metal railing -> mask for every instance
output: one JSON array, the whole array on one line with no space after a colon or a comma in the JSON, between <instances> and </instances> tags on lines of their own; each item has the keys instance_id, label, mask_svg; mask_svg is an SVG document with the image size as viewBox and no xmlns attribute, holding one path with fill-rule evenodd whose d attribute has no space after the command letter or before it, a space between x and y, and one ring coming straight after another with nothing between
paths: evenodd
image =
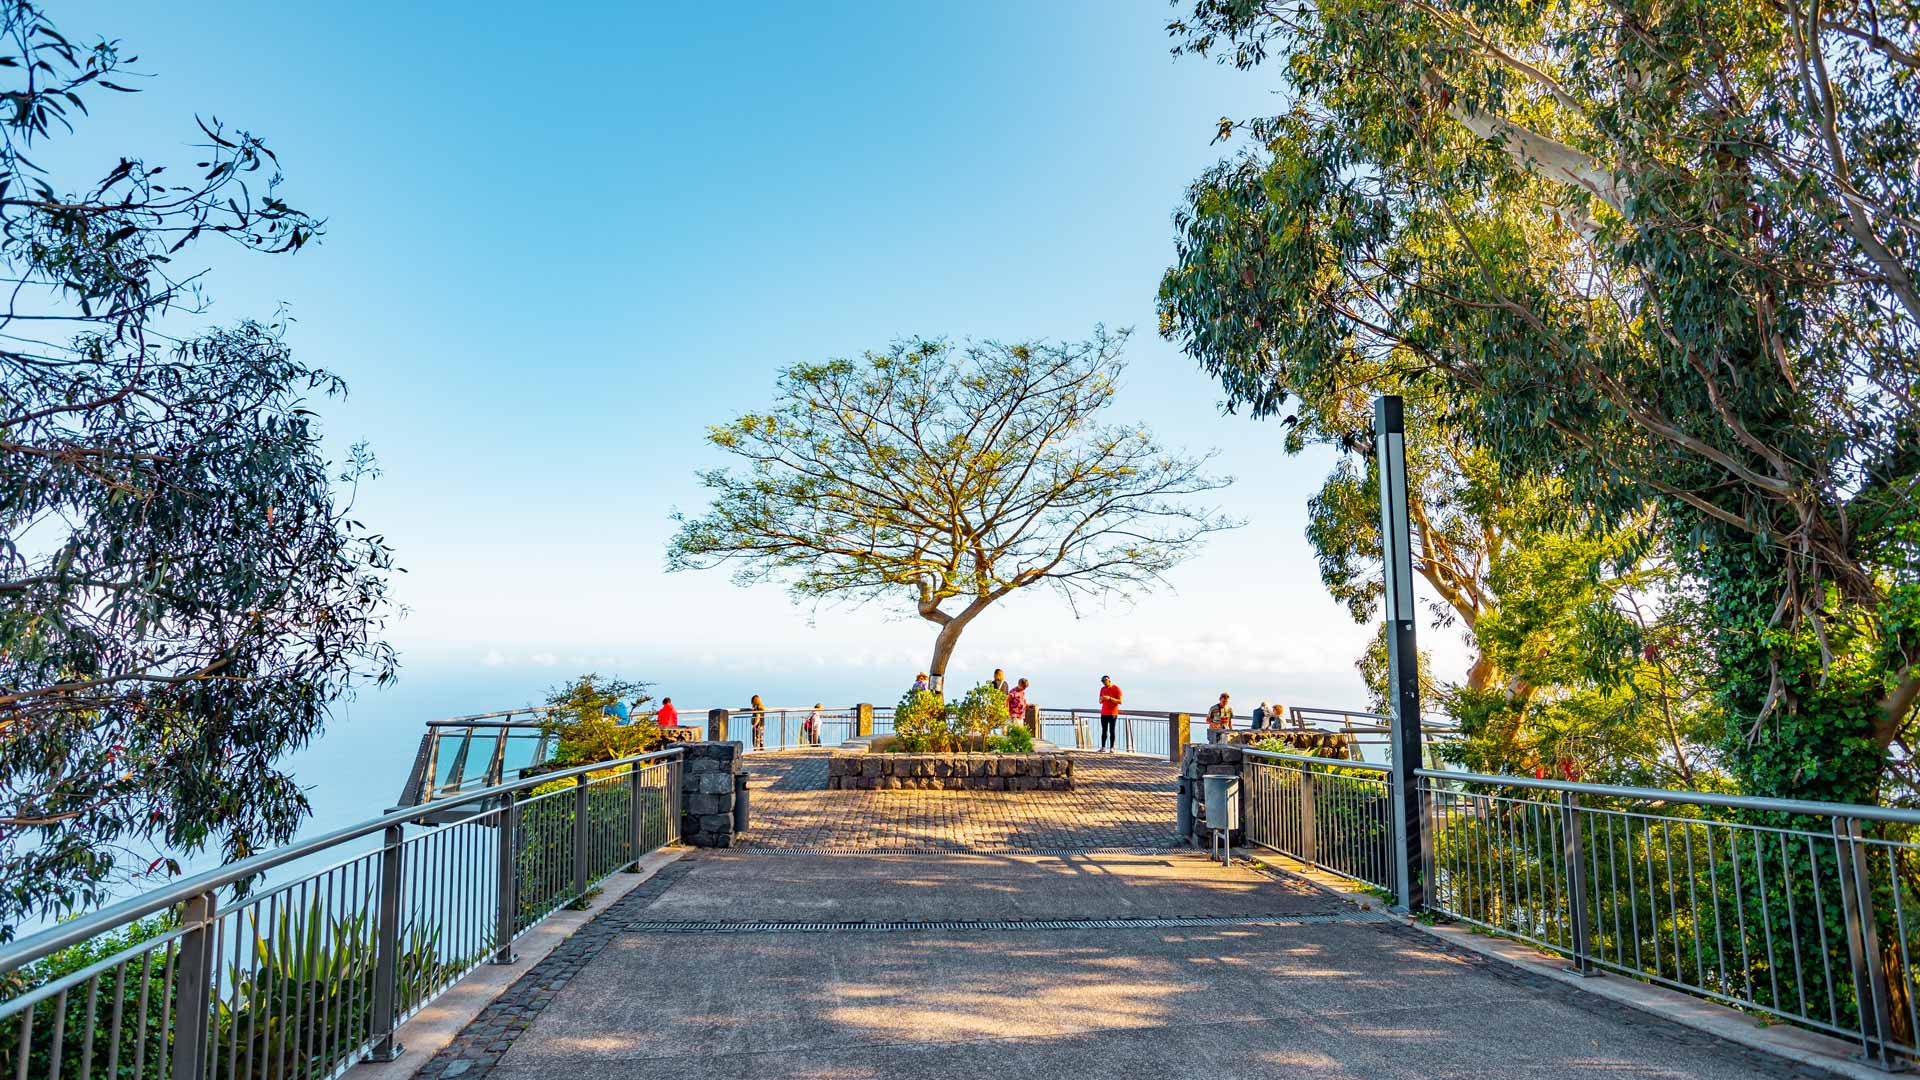
<instances>
[{"instance_id":1,"label":"metal railing","mask_svg":"<svg viewBox=\"0 0 1920 1080\"><path fill-rule=\"evenodd\" d=\"M1618 972L1860 1042L1866 1057L1883 1065L1920 1051L1920 853L1920 813L1871 807L1418 770L1428 830L1427 904L1441 914L1566 955L1576 970Z\"/></svg>"},{"instance_id":2,"label":"metal railing","mask_svg":"<svg viewBox=\"0 0 1920 1080\"><path fill-rule=\"evenodd\" d=\"M750 751L798 748L815 745L834 746L855 736L857 707L821 708L819 720L811 739L805 729L806 720L816 711L810 708L765 708L756 710L749 706L729 710L730 720L729 740L742 742L743 749ZM879 710L875 710L876 734L879 724ZM700 715L700 722L705 723L705 709ZM889 731L891 727L891 713L887 717Z\"/></svg>"},{"instance_id":3,"label":"metal railing","mask_svg":"<svg viewBox=\"0 0 1920 1080\"><path fill-rule=\"evenodd\" d=\"M0 1077L203 1080L305 1080L335 1076L358 1061L393 1057L395 1027L483 962L510 962L512 942L561 907L583 899L597 881L679 838L680 749L561 770L449 797L435 809L470 808L471 814L408 834L419 810L399 811L226 865L0 947Z\"/></svg>"},{"instance_id":4,"label":"metal railing","mask_svg":"<svg viewBox=\"0 0 1920 1080\"><path fill-rule=\"evenodd\" d=\"M1394 888L1390 770L1382 766L1250 749L1243 750L1247 840L1329 871L1385 890Z\"/></svg>"},{"instance_id":5,"label":"metal railing","mask_svg":"<svg viewBox=\"0 0 1920 1080\"><path fill-rule=\"evenodd\" d=\"M1145 710L1122 710L1115 718L1114 745L1116 752L1145 755L1165 760L1170 756L1173 725L1168 712ZM1101 713L1097 708L1042 709L1040 737L1064 748L1079 749L1095 749L1101 745L1102 733Z\"/></svg>"}]
</instances>

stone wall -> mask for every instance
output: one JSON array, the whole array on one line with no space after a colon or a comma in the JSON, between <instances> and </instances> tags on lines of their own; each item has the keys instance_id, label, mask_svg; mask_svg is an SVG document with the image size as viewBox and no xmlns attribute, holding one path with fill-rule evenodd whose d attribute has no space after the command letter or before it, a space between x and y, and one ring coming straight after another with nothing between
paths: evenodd
<instances>
[{"instance_id":1,"label":"stone wall","mask_svg":"<svg viewBox=\"0 0 1920 1080\"><path fill-rule=\"evenodd\" d=\"M1248 746L1276 739L1286 744L1293 753L1344 760L1352 757L1353 738L1348 733L1314 730L1282 729L1233 729L1218 732L1217 744ZM1208 731L1207 737L1216 733Z\"/></svg>"},{"instance_id":2,"label":"stone wall","mask_svg":"<svg viewBox=\"0 0 1920 1080\"><path fill-rule=\"evenodd\" d=\"M693 726L668 726L659 728L663 745L699 742L704 740L705 734L701 728Z\"/></svg>"},{"instance_id":3,"label":"stone wall","mask_svg":"<svg viewBox=\"0 0 1920 1080\"><path fill-rule=\"evenodd\" d=\"M1245 757L1240 747L1232 745L1197 744L1188 747L1182 761L1180 781L1186 796L1196 803L1192 816L1192 835L1189 842L1205 847L1211 842L1212 834L1203 821L1204 809L1203 777L1207 775L1243 775ZM1240 827L1231 834L1231 841L1237 845L1244 843L1248 811L1246 786L1241 786Z\"/></svg>"},{"instance_id":4,"label":"stone wall","mask_svg":"<svg viewBox=\"0 0 1920 1080\"><path fill-rule=\"evenodd\" d=\"M829 762L828 788L835 790L917 789L999 791L1073 791L1072 759L1063 753L905 753L849 751L832 755Z\"/></svg>"},{"instance_id":5,"label":"stone wall","mask_svg":"<svg viewBox=\"0 0 1920 1080\"><path fill-rule=\"evenodd\" d=\"M734 837L735 775L742 770L742 745L737 742L690 742L684 744L681 772L681 842L697 847L712 848L732 847Z\"/></svg>"}]
</instances>

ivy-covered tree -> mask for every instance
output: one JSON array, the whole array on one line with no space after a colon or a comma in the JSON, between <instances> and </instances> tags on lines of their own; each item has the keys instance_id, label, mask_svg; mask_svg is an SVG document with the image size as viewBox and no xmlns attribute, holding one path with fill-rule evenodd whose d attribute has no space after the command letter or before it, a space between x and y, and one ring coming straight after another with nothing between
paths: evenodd
<instances>
[{"instance_id":1,"label":"ivy-covered tree","mask_svg":"<svg viewBox=\"0 0 1920 1080\"><path fill-rule=\"evenodd\" d=\"M964 629L992 604L1021 588L1049 587L1072 604L1148 588L1230 520L1185 500L1226 485L1205 471L1207 457L1190 458L1163 448L1143 425L1107 426L1099 421L1115 394L1127 334L1099 331L1087 342L968 343L916 340L853 358L796 364L780 374L775 408L710 429L710 441L745 467L700 474L714 501L703 516L674 515L681 526L668 551L672 570L734 563L740 584L785 579L797 600L905 601L918 616L937 625L928 672L942 676Z\"/></svg>"},{"instance_id":2,"label":"ivy-covered tree","mask_svg":"<svg viewBox=\"0 0 1920 1080\"><path fill-rule=\"evenodd\" d=\"M50 916L96 901L124 874L176 869L169 856L217 844L229 859L289 838L308 809L304 794L276 762L320 733L330 706L362 681L391 679L395 658L379 636L387 606L388 546L352 518L352 488L373 469L363 449L339 467L326 458L307 398L343 392L338 378L298 362L274 322L202 326L204 269L187 261L207 239L266 254L294 253L320 232L321 221L281 200L277 161L260 137L202 119L200 161L178 168L122 156L101 163L97 179L77 183L41 167L82 157L59 141L85 122L89 104L126 90L133 59L116 40L76 43L29 2L0 3L0 60L10 81L0 119L0 243L9 300L0 313L0 861L0 940L27 916Z\"/></svg>"},{"instance_id":3,"label":"ivy-covered tree","mask_svg":"<svg viewBox=\"0 0 1920 1080\"><path fill-rule=\"evenodd\" d=\"M1920 170L1914 53L1883 33L1874 5L1737 4L1719 0L1490 6L1447 0L1274 3L1198 0L1170 27L1177 49L1280 72L1292 99L1287 112L1221 128L1251 134L1253 147L1200 178L1180 216L1175 311L1188 349L1216 373L1287 368L1289 381L1337 381L1349 366L1394 364L1427 380L1457 423L1511 475L1549 477L1599 526L1617 524L1653 501L1679 569L1701 588L1732 770L1754 792L1843 799L1879 797L1893 746L1909 737L1920 687L1920 366L1914 347L1920 304L1912 267Z\"/></svg>"}]
</instances>

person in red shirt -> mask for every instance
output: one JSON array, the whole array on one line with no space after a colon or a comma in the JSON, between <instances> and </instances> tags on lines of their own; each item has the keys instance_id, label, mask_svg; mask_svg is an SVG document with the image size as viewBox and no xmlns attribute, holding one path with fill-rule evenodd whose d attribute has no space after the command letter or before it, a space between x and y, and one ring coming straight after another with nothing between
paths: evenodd
<instances>
[{"instance_id":1,"label":"person in red shirt","mask_svg":"<svg viewBox=\"0 0 1920 1080\"><path fill-rule=\"evenodd\" d=\"M678 714L670 697L663 699L662 704L655 717L658 726L665 727L678 727Z\"/></svg>"},{"instance_id":2,"label":"person in red shirt","mask_svg":"<svg viewBox=\"0 0 1920 1080\"><path fill-rule=\"evenodd\" d=\"M1114 748L1117 719L1122 700L1122 689L1114 684L1110 676L1102 675L1099 702L1101 722L1101 741L1100 748L1104 751L1110 751Z\"/></svg>"}]
</instances>

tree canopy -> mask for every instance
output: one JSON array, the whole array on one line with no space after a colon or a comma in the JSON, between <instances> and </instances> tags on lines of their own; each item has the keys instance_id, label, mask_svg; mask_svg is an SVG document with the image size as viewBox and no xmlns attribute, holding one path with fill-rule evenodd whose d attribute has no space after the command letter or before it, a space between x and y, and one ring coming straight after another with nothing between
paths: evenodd
<instances>
[{"instance_id":1,"label":"tree canopy","mask_svg":"<svg viewBox=\"0 0 1920 1080\"><path fill-rule=\"evenodd\" d=\"M788 367L778 379L775 407L710 429L710 441L742 465L700 474L713 499L703 516L674 515L680 527L668 553L671 570L733 564L741 584L784 580L797 600L904 601L916 615L939 625L928 671L941 676L964 628L992 604L1020 588L1050 587L1071 604L1129 594L1157 583L1207 536L1233 523L1187 500L1227 484L1205 470L1210 455L1189 458L1161 446L1144 426L1101 424L1122 373L1126 332L1099 331L1084 343L900 341L884 351Z\"/></svg>"},{"instance_id":2,"label":"tree canopy","mask_svg":"<svg viewBox=\"0 0 1920 1080\"><path fill-rule=\"evenodd\" d=\"M363 679L390 679L395 658L380 640L391 560L385 541L352 518L352 489L374 466L359 447L342 466L326 458L307 398L344 392L339 379L295 360L280 323L248 320L209 329L196 321L206 302L204 269L188 263L199 242L219 237L248 252L291 254L321 232L322 221L282 201L277 161L261 138L203 118L197 125L201 160L182 169L125 157L103 163L97 179L72 185L35 161L76 156L55 144L86 121L89 100L126 90L132 58L116 40L76 44L28 2L0 4L0 58L11 81L0 123L0 246L11 298L0 316L0 915L0 939L25 916L54 914L98 899L120 874L175 869L167 853L192 852L215 840L229 859L289 838L308 808L302 791L275 762L319 733L330 705Z\"/></svg>"},{"instance_id":3,"label":"tree canopy","mask_svg":"<svg viewBox=\"0 0 1920 1080\"><path fill-rule=\"evenodd\" d=\"M1180 251L1166 287L1184 345L1242 402L1291 386L1340 385L1359 365L1427 382L1455 422L1511 476L1551 477L1597 529L1613 528L1653 503L1677 569L1700 587L1732 766L1751 790L1844 799L1874 798L1920 697L1920 413L1916 413L1914 226L1920 174L1914 53L1883 35L1873 4L1580 2L1492 7L1455 0L1276 3L1199 0L1170 25L1176 50L1214 55L1251 71L1273 60L1292 97L1287 112L1221 127L1251 135L1252 147L1199 179L1179 217Z\"/></svg>"}]
</instances>

